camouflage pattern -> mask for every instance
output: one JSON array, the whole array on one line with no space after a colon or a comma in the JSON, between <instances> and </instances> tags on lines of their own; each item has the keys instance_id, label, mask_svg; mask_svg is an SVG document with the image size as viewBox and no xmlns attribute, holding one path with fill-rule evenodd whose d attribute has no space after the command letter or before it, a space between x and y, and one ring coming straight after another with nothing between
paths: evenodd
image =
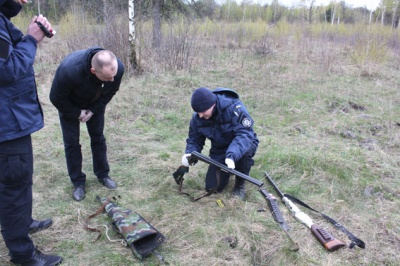
<instances>
[{"instance_id":1,"label":"camouflage pattern","mask_svg":"<svg viewBox=\"0 0 400 266\"><path fill-rule=\"evenodd\" d=\"M130 246L135 256L141 260L161 244L166 238L152 226L141 216L137 212L124 208L113 203L107 198L102 198L100 203L105 204L105 211L112 220L113 224L125 240L128 246Z\"/></svg>"}]
</instances>

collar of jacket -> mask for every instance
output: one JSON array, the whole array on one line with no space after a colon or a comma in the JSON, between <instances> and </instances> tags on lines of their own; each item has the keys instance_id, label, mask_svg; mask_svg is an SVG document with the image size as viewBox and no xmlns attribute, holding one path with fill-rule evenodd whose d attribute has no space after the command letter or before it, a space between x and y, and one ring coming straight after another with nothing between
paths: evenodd
<instances>
[{"instance_id":1,"label":"collar of jacket","mask_svg":"<svg viewBox=\"0 0 400 266\"><path fill-rule=\"evenodd\" d=\"M0 12L9 19L15 16L21 11L22 7L22 5L18 3L13 0L0 0Z\"/></svg>"}]
</instances>

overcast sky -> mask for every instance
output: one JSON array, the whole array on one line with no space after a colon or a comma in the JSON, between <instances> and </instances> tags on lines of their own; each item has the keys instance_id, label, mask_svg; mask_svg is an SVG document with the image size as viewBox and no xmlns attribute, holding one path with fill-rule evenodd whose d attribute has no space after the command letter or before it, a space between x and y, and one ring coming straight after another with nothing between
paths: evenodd
<instances>
[{"instance_id":1,"label":"overcast sky","mask_svg":"<svg viewBox=\"0 0 400 266\"><path fill-rule=\"evenodd\" d=\"M379 4L381 0L345 0L346 3L354 7L365 7L369 9L370 10L375 10ZM291 6L299 4L302 1L298 0L278 0L279 2L280 3L284 5ZM320 4L327 5L333 0L316 0L316 4ZM270 0L254 0L257 2L264 3L262 2L268 3L273 2ZM339 2L339 0L335 1Z\"/></svg>"}]
</instances>

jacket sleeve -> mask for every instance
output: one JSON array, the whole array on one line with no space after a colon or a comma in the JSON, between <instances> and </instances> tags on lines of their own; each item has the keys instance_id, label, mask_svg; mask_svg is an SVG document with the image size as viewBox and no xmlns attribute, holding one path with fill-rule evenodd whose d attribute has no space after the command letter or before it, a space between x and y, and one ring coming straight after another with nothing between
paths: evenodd
<instances>
[{"instance_id":1,"label":"jacket sleeve","mask_svg":"<svg viewBox=\"0 0 400 266\"><path fill-rule=\"evenodd\" d=\"M251 118L242 102L240 105L232 105L231 110L228 111L229 115L231 115L231 119L234 133L234 137L226 152L226 158L231 158L236 162L250 149L252 144L255 137L255 134L253 130L253 119Z\"/></svg>"},{"instance_id":2,"label":"jacket sleeve","mask_svg":"<svg viewBox=\"0 0 400 266\"><path fill-rule=\"evenodd\" d=\"M74 119L78 119L81 113L81 109L78 105L73 103L70 99L70 95L76 85L73 78L68 75L63 73L63 68L59 67L56 72L51 88L50 95L50 100L54 106L58 109L58 111L62 113L67 117Z\"/></svg>"},{"instance_id":3,"label":"jacket sleeve","mask_svg":"<svg viewBox=\"0 0 400 266\"><path fill-rule=\"evenodd\" d=\"M0 82L13 82L22 78L27 74L32 67L34 63L35 58L37 49L37 43L35 39L31 35L27 35L24 37L13 47L11 39L7 31L7 27L4 21L0 19L0 44L1 48L0 65Z\"/></svg>"},{"instance_id":4,"label":"jacket sleeve","mask_svg":"<svg viewBox=\"0 0 400 266\"><path fill-rule=\"evenodd\" d=\"M186 147L185 154L188 154L193 152L194 151L201 152L203 148L205 143L206 137L199 133L196 125L195 121L197 114L198 113L194 113L190 122L188 137L186 141Z\"/></svg>"},{"instance_id":5,"label":"jacket sleeve","mask_svg":"<svg viewBox=\"0 0 400 266\"><path fill-rule=\"evenodd\" d=\"M101 113L106 107L106 106L111 100L119 89L122 79L124 72L124 66L122 62L118 58L118 72L116 76L114 77L114 81L109 83L107 86L109 86L109 87L105 93L102 93L99 99L88 106L88 109L92 111L94 114L99 113Z\"/></svg>"}]
</instances>

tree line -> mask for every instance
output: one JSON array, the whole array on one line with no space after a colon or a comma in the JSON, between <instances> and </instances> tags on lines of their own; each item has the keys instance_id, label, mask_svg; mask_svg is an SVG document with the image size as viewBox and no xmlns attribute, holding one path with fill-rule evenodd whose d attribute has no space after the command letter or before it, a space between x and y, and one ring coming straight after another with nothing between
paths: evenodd
<instances>
[{"instance_id":1,"label":"tree line","mask_svg":"<svg viewBox=\"0 0 400 266\"><path fill-rule=\"evenodd\" d=\"M91 14L100 23L104 20L109 9L119 12L128 14L128 5L133 2L135 13L135 19L139 17L142 20L165 21L178 14L182 14L190 18L197 19L203 19L207 18L216 21L230 21L234 22L243 21L255 21L260 20L269 23L276 23L282 20L286 20L290 23L304 22L309 23L353 24L356 23L369 24L373 23L397 27L400 15L400 0L381 0L379 7L375 10L369 10L365 7L360 7L354 8L344 0L340 1L332 0L327 6L318 6L315 4L316 0L301 0L297 6L285 6L278 0L274 0L269 4L254 3L249 0L243 0L240 4L233 0L227 0L219 4L214 0L104 0L93 0L89 1L77 0L35 0L33 4L27 7L25 11L34 14L41 13L56 23L68 12L71 10L71 6L78 6L84 11Z\"/></svg>"}]
</instances>

